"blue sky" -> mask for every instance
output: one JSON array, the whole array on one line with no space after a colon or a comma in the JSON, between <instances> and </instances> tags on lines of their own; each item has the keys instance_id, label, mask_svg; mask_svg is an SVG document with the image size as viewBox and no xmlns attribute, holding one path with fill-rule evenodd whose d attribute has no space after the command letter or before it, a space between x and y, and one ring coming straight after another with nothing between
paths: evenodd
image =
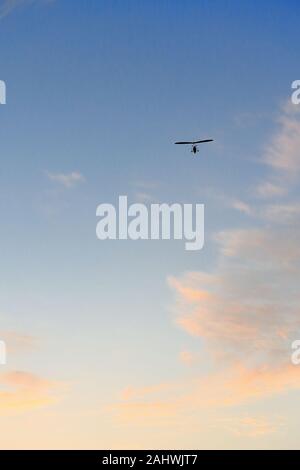
<instances>
[{"instance_id":1,"label":"blue sky","mask_svg":"<svg viewBox=\"0 0 300 470\"><path fill-rule=\"evenodd\" d=\"M12 423L4 446L58 446L51 424L46 442L36 438L39 423L53 415L66 427L65 413L90 413L105 409L106 428L90 417L86 425L91 431L91 441L70 430L65 446L108 445L143 446L152 441L158 446L193 446L201 434L192 434L190 423L185 423L190 440L179 433L165 440L159 423L133 429L132 441L122 441L106 408L128 384L137 387L180 380L206 371L211 363L204 345L207 335L189 335L174 323L174 296L167 282L170 276L181 280L184 272L215 272L220 255L215 233L226 230L247 230L264 225L260 217L248 218L253 206L261 206L255 195L255 187L274 170L277 182L276 164L266 165L263 157L280 128L277 119L290 96L292 81L299 78L299 4L295 1L257 2L176 0L126 1L37 0L30 2L22 1L0 19L0 78L7 84L7 104L0 107L0 139L1 145L0 194L1 227L0 238L1 329L39 338L37 349L9 355L7 371L22 370L66 384L62 400L45 411L27 410L33 417L32 436L23 444L19 434L13 439L14 427ZM115 203L120 194L127 194L132 202L143 198L165 202L197 202L206 204L206 245L200 253L185 252L182 242L100 242L95 235L97 205L103 202ZM173 145L175 140L199 138L215 138L215 143L204 146L196 160L187 150ZM205 358L190 371L176 358L185 349ZM229 447L246 443L229 437L221 426L215 439ZM80 181L67 188L56 175L80 174ZM262 443L268 446L287 441L272 434ZM27 415L22 414L13 421L22 429ZM260 418L260 429L274 429ZM242 201L248 214L233 207ZM298 184L293 184L294 197L298 194ZM13 4L2 0L0 6ZM210 426L213 418L205 416ZM252 417L244 422L253 425ZM283 404L283 418L287 414Z\"/></svg>"}]
</instances>

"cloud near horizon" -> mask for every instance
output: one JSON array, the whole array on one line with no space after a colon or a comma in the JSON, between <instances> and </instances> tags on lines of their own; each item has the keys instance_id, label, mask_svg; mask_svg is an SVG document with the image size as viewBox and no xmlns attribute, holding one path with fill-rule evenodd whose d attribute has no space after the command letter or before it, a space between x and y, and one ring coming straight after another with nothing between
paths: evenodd
<instances>
[{"instance_id":1,"label":"cloud near horizon","mask_svg":"<svg viewBox=\"0 0 300 470\"><path fill-rule=\"evenodd\" d=\"M57 382L48 380L32 373L21 371L12 371L0 374L0 415L14 414L31 410L35 408L43 407L58 402L58 396L53 392L62 386Z\"/></svg>"},{"instance_id":2,"label":"cloud near horizon","mask_svg":"<svg viewBox=\"0 0 300 470\"><path fill-rule=\"evenodd\" d=\"M0 415L19 414L33 409L52 405L58 402L62 397L61 393L65 386L62 382L46 379L38 375L31 372L19 370L7 370L7 365L6 363L0 373ZM8 365L10 362L10 358L14 356L35 351L40 345L40 339L28 334L22 334L13 330L1 330L0 335L1 340L5 343Z\"/></svg>"}]
</instances>

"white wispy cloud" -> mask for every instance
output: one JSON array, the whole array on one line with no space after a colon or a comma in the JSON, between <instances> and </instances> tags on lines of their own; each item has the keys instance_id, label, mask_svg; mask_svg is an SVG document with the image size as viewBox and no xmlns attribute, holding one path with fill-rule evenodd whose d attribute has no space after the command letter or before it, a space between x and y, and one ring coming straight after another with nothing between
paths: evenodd
<instances>
[{"instance_id":1,"label":"white wispy cloud","mask_svg":"<svg viewBox=\"0 0 300 470\"><path fill-rule=\"evenodd\" d=\"M283 108L281 114L278 119L278 129L265 149L265 153L263 158L265 163L271 167L275 171L283 176L294 177L298 175L300 171L300 111L297 106L293 105L289 101Z\"/></svg>"},{"instance_id":2,"label":"white wispy cloud","mask_svg":"<svg viewBox=\"0 0 300 470\"><path fill-rule=\"evenodd\" d=\"M300 112L299 107L292 104L289 99L283 106L277 119L277 128L265 146L262 158L262 162L268 166L271 171L264 180L257 184L254 190L254 196L265 199L279 198L288 194L291 188L297 185L298 179L300 172Z\"/></svg>"},{"instance_id":3,"label":"white wispy cloud","mask_svg":"<svg viewBox=\"0 0 300 470\"><path fill-rule=\"evenodd\" d=\"M252 215L253 214L253 210L250 206L250 205L240 200L233 200L231 203L231 207L236 210L243 213L248 215Z\"/></svg>"},{"instance_id":4,"label":"white wispy cloud","mask_svg":"<svg viewBox=\"0 0 300 470\"><path fill-rule=\"evenodd\" d=\"M40 3L41 4L46 4L52 2L56 0L2 0L0 3L0 19L1 19L8 15L16 9L23 6L31 6L31 5Z\"/></svg>"},{"instance_id":5,"label":"white wispy cloud","mask_svg":"<svg viewBox=\"0 0 300 470\"><path fill-rule=\"evenodd\" d=\"M257 186L257 193L259 197L266 198L270 198L278 196L282 196L287 193L287 188L279 184L274 183L270 181L265 181Z\"/></svg>"},{"instance_id":6,"label":"white wispy cloud","mask_svg":"<svg viewBox=\"0 0 300 470\"><path fill-rule=\"evenodd\" d=\"M132 185L134 189L134 191L133 195L136 200L141 203L146 204L157 202L158 202L156 195L157 189L159 184L153 181L144 181L140 180L142 181L135 181Z\"/></svg>"},{"instance_id":7,"label":"white wispy cloud","mask_svg":"<svg viewBox=\"0 0 300 470\"><path fill-rule=\"evenodd\" d=\"M276 204L272 204L265 206L262 210L262 216L266 219L272 222L279 224L289 224L293 223L294 225L298 225L299 218L300 214L300 203L296 202L297 203Z\"/></svg>"},{"instance_id":8,"label":"white wispy cloud","mask_svg":"<svg viewBox=\"0 0 300 470\"><path fill-rule=\"evenodd\" d=\"M66 188L71 188L80 183L84 182L85 180L84 176L81 173L74 171L70 173L53 173L47 172L47 175L50 180L59 184L65 187Z\"/></svg>"}]
</instances>

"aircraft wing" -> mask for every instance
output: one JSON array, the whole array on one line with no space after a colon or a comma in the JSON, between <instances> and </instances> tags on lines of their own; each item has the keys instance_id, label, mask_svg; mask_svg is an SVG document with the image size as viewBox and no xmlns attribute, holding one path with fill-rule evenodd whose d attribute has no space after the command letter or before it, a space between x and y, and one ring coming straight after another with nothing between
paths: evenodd
<instances>
[{"instance_id":1,"label":"aircraft wing","mask_svg":"<svg viewBox=\"0 0 300 470\"><path fill-rule=\"evenodd\" d=\"M175 142L175 144L185 144L192 145L202 143L212 142L214 140L212 139L205 139L207 140L191 141L183 141Z\"/></svg>"},{"instance_id":2,"label":"aircraft wing","mask_svg":"<svg viewBox=\"0 0 300 470\"><path fill-rule=\"evenodd\" d=\"M191 145L195 143L193 142L188 142L182 141L184 142L179 141L181 142L175 142L175 144L191 144Z\"/></svg>"}]
</instances>

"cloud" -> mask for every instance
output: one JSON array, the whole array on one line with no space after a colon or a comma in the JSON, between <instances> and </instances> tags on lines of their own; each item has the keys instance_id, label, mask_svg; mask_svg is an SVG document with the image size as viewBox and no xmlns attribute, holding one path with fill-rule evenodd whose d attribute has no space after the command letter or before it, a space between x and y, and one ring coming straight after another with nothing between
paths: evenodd
<instances>
[{"instance_id":1,"label":"cloud","mask_svg":"<svg viewBox=\"0 0 300 470\"><path fill-rule=\"evenodd\" d=\"M148 204L153 203L157 201L150 193L142 192L136 192L135 194L135 198L137 202L144 204Z\"/></svg>"},{"instance_id":2,"label":"cloud","mask_svg":"<svg viewBox=\"0 0 300 470\"><path fill-rule=\"evenodd\" d=\"M261 198L278 198L288 194L293 186L298 184L298 178L300 171L300 112L299 107L293 105L289 99L281 109L277 122L277 128L265 146L261 161L271 170L271 174L266 177L265 181L260 182L254 189L254 196Z\"/></svg>"},{"instance_id":3,"label":"cloud","mask_svg":"<svg viewBox=\"0 0 300 470\"><path fill-rule=\"evenodd\" d=\"M260 360L265 364L279 359L279 355L288 362L290 357L290 341L295 338L300 330L300 320L299 315L300 295L297 285L300 273L300 251L299 244L300 230L294 230L291 234L288 227L276 231L272 228L268 229L234 230L221 232L216 237L219 246L220 256L216 269L208 277L206 273L188 273L179 278L169 277L169 284L177 293L175 309L177 324L192 336L201 337L205 342L206 347L214 357L232 357L233 362L242 359L247 362Z\"/></svg>"},{"instance_id":4,"label":"cloud","mask_svg":"<svg viewBox=\"0 0 300 470\"><path fill-rule=\"evenodd\" d=\"M203 407L222 408L235 407L242 404L254 402L293 390L300 390L300 372L298 368L288 363L277 366L273 364L250 367L244 365L244 363L238 363L230 367L219 370L215 373L199 378L196 385L191 393L185 397L185 401L193 403L193 406Z\"/></svg>"},{"instance_id":5,"label":"cloud","mask_svg":"<svg viewBox=\"0 0 300 470\"><path fill-rule=\"evenodd\" d=\"M34 4L38 4L39 3L44 4L52 2L56 0L3 0L0 4L0 19L1 19L8 15L16 9L23 6L30 6Z\"/></svg>"},{"instance_id":6,"label":"cloud","mask_svg":"<svg viewBox=\"0 0 300 470\"><path fill-rule=\"evenodd\" d=\"M21 334L17 332L13 331L0 331L0 338L6 343L8 355L26 352L30 352L34 350L38 347L39 342L38 338L36 338L30 335Z\"/></svg>"},{"instance_id":7,"label":"cloud","mask_svg":"<svg viewBox=\"0 0 300 470\"><path fill-rule=\"evenodd\" d=\"M172 421L176 419L178 411L176 406L174 403L159 401L152 402L132 402L117 404L108 408L113 413L117 421L123 424L137 424L140 426L147 426L152 425L156 427L159 426L169 426Z\"/></svg>"},{"instance_id":8,"label":"cloud","mask_svg":"<svg viewBox=\"0 0 300 470\"><path fill-rule=\"evenodd\" d=\"M259 197L266 198L270 198L278 196L282 196L287 193L287 188L284 187L279 184L274 183L269 181L266 181L257 186L256 190Z\"/></svg>"},{"instance_id":9,"label":"cloud","mask_svg":"<svg viewBox=\"0 0 300 470\"><path fill-rule=\"evenodd\" d=\"M81 173L75 171L68 174L60 173L55 174L51 173L47 173L48 177L51 181L55 182L65 187L66 188L71 188L80 183L84 182L86 180L85 179Z\"/></svg>"},{"instance_id":10,"label":"cloud","mask_svg":"<svg viewBox=\"0 0 300 470\"><path fill-rule=\"evenodd\" d=\"M2 2L0 5L0 18L2 18L6 16L10 13L16 8L22 5L33 3L33 0L2 0Z\"/></svg>"},{"instance_id":11,"label":"cloud","mask_svg":"<svg viewBox=\"0 0 300 470\"><path fill-rule=\"evenodd\" d=\"M157 197L153 194L157 192L158 183L151 181L136 181L132 183L132 185L134 189L133 197L140 203L144 204L148 204L153 203L158 201Z\"/></svg>"},{"instance_id":12,"label":"cloud","mask_svg":"<svg viewBox=\"0 0 300 470\"><path fill-rule=\"evenodd\" d=\"M285 204L280 204L268 205L263 208L262 214L266 219L271 221L275 223L288 224L292 223L296 226L298 224L300 212L300 203L289 203Z\"/></svg>"},{"instance_id":13,"label":"cloud","mask_svg":"<svg viewBox=\"0 0 300 470\"><path fill-rule=\"evenodd\" d=\"M216 427L220 427L232 434L238 437L242 437L255 438L276 433L285 426L285 421L281 418L271 418L263 416L252 416L246 415L241 417L229 417L223 418L218 420Z\"/></svg>"},{"instance_id":14,"label":"cloud","mask_svg":"<svg viewBox=\"0 0 300 470\"><path fill-rule=\"evenodd\" d=\"M300 275L300 226L299 222L300 204L296 199L253 208L237 199L230 206L252 216L252 227L247 229L235 229L218 232L214 237L218 248L218 255L214 269L209 272L188 272L179 277L169 277L169 284L176 294L174 309L176 324L189 335L199 339L203 354L212 359L212 372L198 378L185 398L181 398L187 407L193 402L194 409L204 407L233 407L300 388L300 371L290 363L291 341L299 336L300 328L299 310L300 306L300 294L297 286ZM300 122L298 112L287 105L279 122L280 126L267 148L263 160L272 169L272 178L276 173L276 180L268 178L257 189L255 196L279 198L287 194L289 184L297 183L296 177L300 170ZM258 427L261 433L274 429L261 422Z\"/></svg>"},{"instance_id":15,"label":"cloud","mask_svg":"<svg viewBox=\"0 0 300 470\"><path fill-rule=\"evenodd\" d=\"M144 387L137 389L135 394L123 398L121 402L116 403L109 408L119 422L135 425L146 425L166 426L172 421L174 425L188 421L192 424L199 423L199 416L208 420L214 426L218 426L220 417L225 416L237 409L255 403L259 400L268 399L281 394L300 389L300 374L299 369L291 364L285 364L275 367L262 365L250 368L241 363L237 363L228 367L220 368L212 373L188 378L171 383L159 394L159 384L146 391ZM248 422L248 431L253 432L252 428Z\"/></svg>"},{"instance_id":16,"label":"cloud","mask_svg":"<svg viewBox=\"0 0 300 470\"><path fill-rule=\"evenodd\" d=\"M270 166L273 170L291 178L293 178L299 174L300 170L300 112L298 107L289 102L284 107L281 115L278 120L279 128L277 132L273 136L270 142L266 147L263 159L266 164Z\"/></svg>"},{"instance_id":17,"label":"cloud","mask_svg":"<svg viewBox=\"0 0 300 470\"><path fill-rule=\"evenodd\" d=\"M272 138L263 157L263 161L270 170L266 180L254 194L254 204L224 197L228 206L251 216L251 227L218 231L214 236L217 254L214 264L210 270L187 272L177 276L169 276L168 283L174 293L173 316L175 323L187 336L198 340L198 354L206 365L198 372L192 368L188 377L184 376L160 390L160 383L151 387L135 389L135 393L126 395L125 402L115 404L115 410L120 419L139 421L142 415L146 421L164 424L171 419L178 424L189 417L197 422L211 412L217 412L217 416L209 416L208 420L217 426L226 424L234 433L256 437L277 432L281 426L274 416L267 419L244 416L235 418L236 408L251 404L296 390L300 390L300 369L291 364L291 343L300 334L300 293L299 289L300 267L300 225L298 221L300 209L297 199L280 201L281 196L286 196L290 185L297 183L297 175L300 171L300 123L298 113L286 105L279 123L279 128ZM275 197L279 199L276 203L257 207L257 193L262 197ZM220 423L220 417L229 410L232 414L227 422ZM183 362L190 363L190 354L185 351L180 355Z\"/></svg>"},{"instance_id":18,"label":"cloud","mask_svg":"<svg viewBox=\"0 0 300 470\"><path fill-rule=\"evenodd\" d=\"M55 403L59 398L52 393L60 386L57 382L51 381L31 373L20 371L13 371L1 374L0 375L0 415L3 414L17 413L27 411L35 408L49 405Z\"/></svg>"},{"instance_id":19,"label":"cloud","mask_svg":"<svg viewBox=\"0 0 300 470\"><path fill-rule=\"evenodd\" d=\"M239 211L248 215L252 215L253 213L253 211L251 207L246 203L242 201L238 200L233 200L235 201L232 201L231 205L235 210Z\"/></svg>"},{"instance_id":20,"label":"cloud","mask_svg":"<svg viewBox=\"0 0 300 470\"><path fill-rule=\"evenodd\" d=\"M184 350L179 353L179 359L181 363L188 366L192 366L196 361L195 353L194 355L191 351L185 350Z\"/></svg>"},{"instance_id":21,"label":"cloud","mask_svg":"<svg viewBox=\"0 0 300 470\"><path fill-rule=\"evenodd\" d=\"M133 387L131 386L124 389L121 394L121 398L126 401L132 399L136 399L141 397L143 398L147 395L152 395L159 394L162 392L168 391L170 389L170 385L167 383L162 383L160 384L151 386L139 387L141 388Z\"/></svg>"},{"instance_id":22,"label":"cloud","mask_svg":"<svg viewBox=\"0 0 300 470\"><path fill-rule=\"evenodd\" d=\"M31 372L19 370L10 370L4 369L5 372L0 373L0 415L16 414L37 408L51 405L57 403L62 397L61 393L65 386L62 382L47 379ZM0 338L6 343L8 363L10 363L9 358L14 355L28 353L36 350L39 346L39 339L30 335L23 334L11 330L9 331L0 331Z\"/></svg>"},{"instance_id":23,"label":"cloud","mask_svg":"<svg viewBox=\"0 0 300 470\"><path fill-rule=\"evenodd\" d=\"M135 389L135 393L123 397L127 402L115 405L115 411L120 421L140 423L140 415L144 421L163 426L171 421L178 424L188 416L204 415L210 410L218 410L218 417L228 409L233 410L238 406L244 406L268 398L300 389L300 369L291 364L291 341L299 336L300 328L299 308L300 304L300 293L298 287L298 280L300 276L300 250L299 245L300 231L286 227L254 228L246 230L231 230L218 233L215 238L219 248L219 258L212 272L188 272L179 277L169 277L168 281L175 294L174 312L176 324L189 335L199 339L199 354L207 365L207 371L168 384L161 388L159 384L151 387ZM281 427L259 420L243 419L230 426L238 433L256 436L277 432ZM211 422L218 425L218 418L212 417ZM166 415L163 409L166 404Z\"/></svg>"}]
</instances>

